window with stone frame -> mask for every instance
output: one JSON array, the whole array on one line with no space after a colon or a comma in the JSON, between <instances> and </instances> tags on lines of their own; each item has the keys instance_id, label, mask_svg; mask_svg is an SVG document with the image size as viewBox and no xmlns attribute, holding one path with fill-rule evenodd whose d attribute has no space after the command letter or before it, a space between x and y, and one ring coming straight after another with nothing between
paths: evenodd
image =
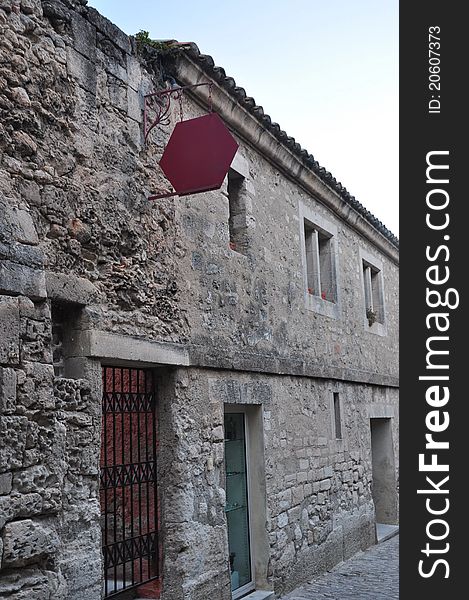
<instances>
[{"instance_id":1,"label":"window with stone frame","mask_svg":"<svg viewBox=\"0 0 469 600\"><path fill-rule=\"evenodd\" d=\"M334 422L334 437L337 439L342 439L342 432L341 415L340 396L338 392L333 392L333 400Z\"/></svg>"},{"instance_id":2,"label":"window with stone frame","mask_svg":"<svg viewBox=\"0 0 469 600\"><path fill-rule=\"evenodd\" d=\"M382 272L378 267L363 259L362 261L365 307L365 314L370 327L375 323L384 324L384 302L383 285Z\"/></svg>"},{"instance_id":3,"label":"window with stone frame","mask_svg":"<svg viewBox=\"0 0 469 600\"><path fill-rule=\"evenodd\" d=\"M248 246L247 227L246 201L245 178L235 170L230 168L228 175L228 189L229 211L229 222L230 248L238 253L246 254Z\"/></svg>"},{"instance_id":4,"label":"window with stone frame","mask_svg":"<svg viewBox=\"0 0 469 600\"><path fill-rule=\"evenodd\" d=\"M334 262L334 252L333 235L326 231L319 228L304 218L304 233L306 260L307 286L308 293L321 299L330 302L335 303L337 299Z\"/></svg>"}]
</instances>

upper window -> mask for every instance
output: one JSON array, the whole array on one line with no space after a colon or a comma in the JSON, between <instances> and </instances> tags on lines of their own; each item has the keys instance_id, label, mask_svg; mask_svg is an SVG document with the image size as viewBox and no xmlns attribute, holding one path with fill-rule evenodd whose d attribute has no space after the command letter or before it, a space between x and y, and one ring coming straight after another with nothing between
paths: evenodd
<instances>
[{"instance_id":1,"label":"upper window","mask_svg":"<svg viewBox=\"0 0 469 600\"><path fill-rule=\"evenodd\" d=\"M374 333L385 334L384 326L385 322L384 290L382 264L379 260L365 252L361 250L361 264L364 300L364 312L365 328Z\"/></svg>"},{"instance_id":2,"label":"upper window","mask_svg":"<svg viewBox=\"0 0 469 600\"><path fill-rule=\"evenodd\" d=\"M305 246L307 275L307 289L308 293L319 297L330 302L336 302L335 292L334 271L332 258L333 250L332 235L320 231L305 220L304 225Z\"/></svg>"},{"instance_id":3,"label":"upper window","mask_svg":"<svg viewBox=\"0 0 469 600\"><path fill-rule=\"evenodd\" d=\"M314 212L311 208L300 201L300 216L303 271L304 277L305 303L306 307L318 313L334 318L339 318L340 313L339 306L339 289L337 283L337 227L331 222Z\"/></svg>"},{"instance_id":4,"label":"upper window","mask_svg":"<svg viewBox=\"0 0 469 600\"><path fill-rule=\"evenodd\" d=\"M334 435L336 439L342 439L342 432L341 415L340 398L339 393L335 392L333 394L333 399L334 421Z\"/></svg>"},{"instance_id":5,"label":"upper window","mask_svg":"<svg viewBox=\"0 0 469 600\"><path fill-rule=\"evenodd\" d=\"M364 261L363 262L364 289L365 297L365 304L366 314L370 327L374 322L383 323L384 321L384 315L381 288L381 271Z\"/></svg>"},{"instance_id":6,"label":"upper window","mask_svg":"<svg viewBox=\"0 0 469 600\"><path fill-rule=\"evenodd\" d=\"M248 244L247 231L246 201L245 188L245 178L234 170L230 169L228 175L228 189L229 211L229 225L230 245L231 249L244 254L246 253Z\"/></svg>"}]
</instances>

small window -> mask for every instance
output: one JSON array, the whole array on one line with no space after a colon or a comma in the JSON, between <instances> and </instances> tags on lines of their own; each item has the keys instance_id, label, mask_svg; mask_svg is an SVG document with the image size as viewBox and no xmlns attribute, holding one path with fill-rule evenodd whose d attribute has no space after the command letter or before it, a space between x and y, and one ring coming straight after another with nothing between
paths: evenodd
<instances>
[{"instance_id":1,"label":"small window","mask_svg":"<svg viewBox=\"0 0 469 600\"><path fill-rule=\"evenodd\" d=\"M383 324L384 322L384 306L383 297L382 274L379 269L366 261L363 261L363 277L364 285L365 307L365 313L370 327L372 327L375 322Z\"/></svg>"},{"instance_id":2,"label":"small window","mask_svg":"<svg viewBox=\"0 0 469 600\"><path fill-rule=\"evenodd\" d=\"M334 431L336 439L342 439L341 417L340 400L339 393L334 392L333 395L334 422Z\"/></svg>"},{"instance_id":3,"label":"small window","mask_svg":"<svg viewBox=\"0 0 469 600\"><path fill-rule=\"evenodd\" d=\"M52 338L51 343L52 359L55 377L70 377L68 370L67 365L71 350L70 344L71 342L71 332L78 317L81 310L79 306L70 302L56 301L52 299L51 304Z\"/></svg>"},{"instance_id":4,"label":"small window","mask_svg":"<svg viewBox=\"0 0 469 600\"><path fill-rule=\"evenodd\" d=\"M228 175L229 222L230 248L244 255L247 251L248 242L247 237L246 202L245 187L245 181L244 177L232 169L230 169Z\"/></svg>"},{"instance_id":5,"label":"small window","mask_svg":"<svg viewBox=\"0 0 469 600\"><path fill-rule=\"evenodd\" d=\"M304 225L304 232L306 256L307 287L308 293L328 302L336 303L336 291L334 267L333 252L333 236L323 231L321 231L305 220Z\"/></svg>"},{"instance_id":6,"label":"small window","mask_svg":"<svg viewBox=\"0 0 469 600\"><path fill-rule=\"evenodd\" d=\"M53 362L54 375L58 377L64 377L64 352L63 348L64 338L64 324L65 318L63 305L53 302L51 305L52 327L52 337L51 346Z\"/></svg>"}]
</instances>

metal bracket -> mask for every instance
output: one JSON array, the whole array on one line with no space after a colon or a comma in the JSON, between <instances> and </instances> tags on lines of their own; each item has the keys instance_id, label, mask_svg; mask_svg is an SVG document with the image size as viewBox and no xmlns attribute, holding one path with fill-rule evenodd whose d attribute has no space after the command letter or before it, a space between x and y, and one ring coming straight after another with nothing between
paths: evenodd
<instances>
[{"instance_id":1,"label":"metal bracket","mask_svg":"<svg viewBox=\"0 0 469 600\"><path fill-rule=\"evenodd\" d=\"M169 121L168 115L171 107L171 100L178 100L182 101L183 94L187 90L203 86L209 86L209 112L213 111L212 98L212 82L204 82L202 83L180 87L176 87L148 94L144 96L144 139L146 143L149 134L153 128L161 124L168 125ZM153 117L150 117L150 113L153 113Z\"/></svg>"}]
</instances>

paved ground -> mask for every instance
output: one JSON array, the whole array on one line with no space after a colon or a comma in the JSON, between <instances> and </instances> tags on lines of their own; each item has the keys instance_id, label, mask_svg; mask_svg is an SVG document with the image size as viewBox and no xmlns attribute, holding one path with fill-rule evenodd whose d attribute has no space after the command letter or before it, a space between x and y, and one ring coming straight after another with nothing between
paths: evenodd
<instances>
[{"instance_id":1,"label":"paved ground","mask_svg":"<svg viewBox=\"0 0 469 600\"><path fill-rule=\"evenodd\" d=\"M395 536L387 541L383 542L339 565L324 575L284 596L281 600L399 600L399 581L398 562L399 536Z\"/></svg>"}]
</instances>

